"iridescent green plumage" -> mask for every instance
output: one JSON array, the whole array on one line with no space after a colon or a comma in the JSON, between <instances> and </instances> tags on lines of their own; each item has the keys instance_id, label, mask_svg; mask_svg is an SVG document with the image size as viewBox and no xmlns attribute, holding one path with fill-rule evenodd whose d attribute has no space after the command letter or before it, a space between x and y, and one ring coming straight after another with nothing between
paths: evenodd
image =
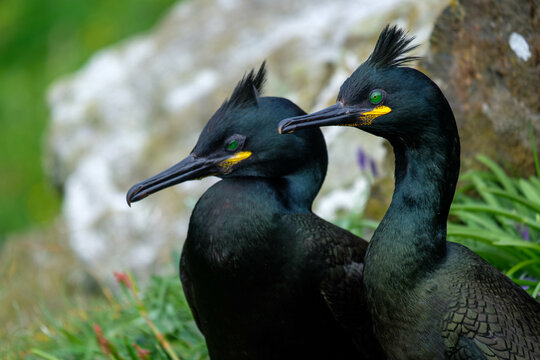
<instances>
[{"instance_id":1,"label":"iridescent green plumage","mask_svg":"<svg viewBox=\"0 0 540 360\"><path fill-rule=\"evenodd\" d=\"M358 118L372 110L374 106L370 101L370 94L375 88L384 91L381 104L392 110L358 126L362 130L387 138L394 148L396 183L391 205L373 236L365 259L364 280L368 303L374 323L374 331L389 359L540 359L540 305L523 290L481 258L463 246L446 242L446 223L459 172L460 162L460 144L456 125L451 108L437 85L419 71L402 65L413 58L403 56L410 48L411 39L396 27L388 27L381 33L373 54L342 84L336 105L316 113L283 120L279 130L286 132L317 126L357 124Z\"/></svg>"}]
</instances>

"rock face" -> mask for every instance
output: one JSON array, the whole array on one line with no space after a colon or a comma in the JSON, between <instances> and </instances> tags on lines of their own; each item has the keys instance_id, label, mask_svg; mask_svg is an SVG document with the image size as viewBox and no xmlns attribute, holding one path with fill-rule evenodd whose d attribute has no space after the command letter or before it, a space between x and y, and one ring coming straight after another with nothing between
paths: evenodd
<instances>
[{"instance_id":1,"label":"rock face","mask_svg":"<svg viewBox=\"0 0 540 360\"><path fill-rule=\"evenodd\" d=\"M460 133L462 145L462 161L465 168L471 167L475 154L481 153L511 165L520 175L529 175L535 172L529 137L529 123L536 134L536 148L540 146L540 105L538 98L540 87L540 44L538 34L540 27L540 4L537 0L503 1L476 0L472 1L457 1L446 9L437 21L430 42L430 54L424 65L427 72L441 87L454 110Z\"/></svg>"},{"instance_id":2,"label":"rock face","mask_svg":"<svg viewBox=\"0 0 540 360\"><path fill-rule=\"evenodd\" d=\"M195 144L197 135L207 120L229 94L243 74L267 58L269 73L265 94L288 97L307 111L316 110L333 102L343 81L369 54L381 29L388 23L396 23L408 28L420 43L426 43L436 17L448 2L444 0L382 0L375 3L365 0L300 0L296 1L198 0L179 3L152 32L96 54L78 73L55 84L48 95L52 117L48 139L50 154L46 162L50 175L64 190L63 216L66 220L71 246L98 278L107 279L113 270L130 269L142 275L161 261L170 261L170 251L179 251L186 234L189 213L196 200L213 180L187 183L158 193L128 208L125 201L125 193L131 185L164 169L185 157ZM332 128L326 132L330 155L329 175L316 211L328 218L342 207L363 207L369 190L371 165L363 172L360 165L372 162L379 177L392 176L382 161L387 151L381 139L356 131ZM342 189L348 189L359 196L347 196ZM426 51L423 45L417 54Z\"/></svg>"}]
</instances>

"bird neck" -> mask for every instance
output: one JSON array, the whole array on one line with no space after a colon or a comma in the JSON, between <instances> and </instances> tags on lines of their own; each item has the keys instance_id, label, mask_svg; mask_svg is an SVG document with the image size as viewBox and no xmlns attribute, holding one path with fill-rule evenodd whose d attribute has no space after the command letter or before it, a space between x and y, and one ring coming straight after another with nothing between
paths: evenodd
<instances>
[{"instance_id":1,"label":"bird neck","mask_svg":"<svg viewBox=\"0 0 540 360\"><path fill-rule=\"evenodd\" d=\"M273 255L277 245L272 239L271 235L279 225L279 218L283 215L293 213L310 213L312 203L323 181L326 168L326 162L314 162L307 160L305 164L286 176L276 177L262 177L253 176L235 177L224 179L213 185L198 201L191 216L187 238L183 250L202 264L212 264L213 268L227 267L235 263L235 270L246 269L241 266L252 266L252 254L254 250L263 257Z\"/></svg>"},{"instance_id":2,"label":"bird neck","mask_svg":"<svg viewBox=\"0 0 540 360\"><path fill-rule=\"evenodd\" d=\"M294 212L311 212L312 204L322 185L326 174L327 166L326 152L323 156L312 156L307 159L291 173L286 175L282 178L286 185L282 188L284 192L283 198L289 208Z\"/></svg>"},{"instance_id":3,"label":"bird neck","mask_svg":"<svg viewBox=\"0 0 540 360\"><path fill-rule=\"evenodd\" d=\"M395 188L391 204L380 225L373 235L366 258L366 280L370 285L383 291L388 288L406 290L408 286L413 286L435 266L446 255L446 223L449 210L454 194L459 171L459 138L453 117L450 126L440 131L439 136L432 136L416 142L399 140L391 141L395 151Z\"/></svg>"}]
</instances>

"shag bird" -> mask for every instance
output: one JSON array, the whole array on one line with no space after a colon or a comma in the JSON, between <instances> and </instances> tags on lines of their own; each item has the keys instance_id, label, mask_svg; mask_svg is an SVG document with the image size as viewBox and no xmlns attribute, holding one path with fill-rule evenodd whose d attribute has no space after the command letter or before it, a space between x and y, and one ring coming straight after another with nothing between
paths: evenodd
<instances>
[{"instance_id":1,"label":"shag bird","mask_svg":"<svg viewBox=\"0 0 540 360\"><path fill-rule=\"evenodd\" d=\"M306 114L288 99L259 96L265 76L264 64L256 74L252 71L239 82L232 95L209 120L189 156L169 169L132 187L126 195L129 204L167 187L186 181L213 175L222 179L204 193L193 210L181 257L180 270L182 284L197 325L205 337L211 359L379 359L384 355L374 336L363 296L362 271L367 242L323 220L312 213L311 205L323 182L327 167L326 145L319 128L286 137L279 135L276 125L284 118Z\"/></svg>"},{"instance_id":2,"label":"shag bird","mask_svg":"<svg viewBox=\"0 0 540 360\"><path fill-rule=\"evenodd\" d=\"M458 176L460 164L460 146L457 128L451 108L438 86L422 73L403 65L416 58L403 56L415 47L409 44L414 40L397 27L387 27L382 31L372 54L342 85L335 105L311 114L283 120L279 127L281 133L290 133L298 129L332 125L353 126L389 140L395 152L395 188L391 204L370 242L365 260L364 283L375 334L389 359L540 359L540 304L508 278L466 247L446 241L446 223Z\"/></svg>"}]
</instances>

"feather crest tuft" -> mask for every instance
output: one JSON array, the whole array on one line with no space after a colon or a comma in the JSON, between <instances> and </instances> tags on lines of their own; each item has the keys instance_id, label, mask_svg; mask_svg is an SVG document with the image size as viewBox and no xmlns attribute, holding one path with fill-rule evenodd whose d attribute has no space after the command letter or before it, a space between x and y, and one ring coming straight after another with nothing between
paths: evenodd
<instances>
[{"instance_id":1,"label":"feather crest tuft","mask_svg":"<svg viewBox=\"0 0 540 360\"><path fill-rule=\"evenodd\" d=\"M420 58L415 56L402 56L418 47L418 45L409 45L414 39L413 35L409 37L405 31L395 26L387 25L381 33L374 49L372 53L365 62L377 68L388 67L398 67Z\"/></svg>"}]
</instances>

